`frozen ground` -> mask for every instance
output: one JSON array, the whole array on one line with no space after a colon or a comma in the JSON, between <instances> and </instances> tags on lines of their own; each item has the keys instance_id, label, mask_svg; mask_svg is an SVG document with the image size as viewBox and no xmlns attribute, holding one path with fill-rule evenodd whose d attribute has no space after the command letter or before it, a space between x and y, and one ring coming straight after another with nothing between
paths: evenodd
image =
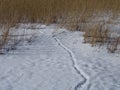
<instances>
[{"instance_id":1,"label":"frozen ground","mask_svg":"<svg viewBox=\"0 0 120 90\"><path fill-rule=\"evenodd\" d=\"M82 33L77 31L75 32L70 32L64 29L61 29L54 25L52 25L48 26L35 24L36 25L27 25L23 24L17 29L24 30L27 32L31 32L36 34L36 36L32 42L25 41L20 43L17 45L17 49L9 52L5 55L1 55L0 58L0 90L120 90L120 57L119 55L107 53L108 52L104 49L100 49L97 47L92 48L89 44L82 44L83 40Z\"/></svg>"}]
</instances>

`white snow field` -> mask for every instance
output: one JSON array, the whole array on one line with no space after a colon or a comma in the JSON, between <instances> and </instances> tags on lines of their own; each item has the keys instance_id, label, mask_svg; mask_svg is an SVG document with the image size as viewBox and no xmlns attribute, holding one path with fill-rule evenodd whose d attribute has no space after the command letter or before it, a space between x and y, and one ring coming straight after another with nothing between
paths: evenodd
<instances>
[{"instance_id":1,"label":"white snow field","mask_svg":"<svg viewBox=\"0 0 120 90\"><path fill-rule=\"evenodd\" d=\"M32 26L29 24L21 24L18 29L20 30L24 30L27 32L34 32L36 36L32 42L25 41L18 44L16 50L12 50L5 54L0 56L0 90L120 90L120 55L107 53L107 50L98 48L99 47L91 47L91 45L83 43L83 33L77 31L73 32L67 31L66 29L62 29L54 25L44 26L46 25L33 24Z\"/></svg>"}]
</instances>

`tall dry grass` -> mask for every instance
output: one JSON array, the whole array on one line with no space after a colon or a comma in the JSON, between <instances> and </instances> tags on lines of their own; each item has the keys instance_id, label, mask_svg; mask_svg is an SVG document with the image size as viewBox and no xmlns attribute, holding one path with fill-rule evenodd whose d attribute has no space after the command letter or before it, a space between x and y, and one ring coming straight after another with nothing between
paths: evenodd
<instances>
[{"instance_id":1,"label":"tall dry grass","mask_svg":"<svg viewBox=\"0 0 120 90\"><path fill-rule=\"evenodd\" d=\"M13 17L16 17L16 21L19 22L48 22L46 23L56 22L56 21L58 18L74 16L78 17L78 16L84 12L85 13L87 14L83 14L89 16L94 12L102 12L107 11L118 12L120 8L120 4L119 6L120 1L118 0L73 0L75 1L71 0L0 0L0 22L6 22L10 21Z\"/></svg>"},{"instance_id":2,"label":"tall dry grass","mask_svg":"<svg viewBox=\"0 0 120 90\"><path fill-rule=\"evenodd\" d=\"M6 25L6 24L10 25L10 27L14 26L17 23L24 23L33 22L31 23L37 22L49 24L52 23L61 23L59 24L64 25L67 27L71 30L79 30L83 31L87 27L87 23L91 22L93 18L102 14L105 13L107 14L112 13L113 16L117 16L119 15L120 7L120 0L0 0L0 25ZM99 41L103 42L107 41L104 39L109 36L107 35L108 31L100 29L101 26L95 26L90 30L92 39L91 40L92 45L97 42ZM5 30L5 32L2 36L3 42L4 42L8 41L6 39L9 33L9 30ZM88 38L87 35L88 32L86 31L85 39ZM101 37L102 39L99 40L95 37ZM101 33L105 33L103 34L101 36ZM92 24L94 25L94 23ZM103 38L104 36L105 38ZM100 30L102 31L99 31Z\"/></svg>"}]
</instances>

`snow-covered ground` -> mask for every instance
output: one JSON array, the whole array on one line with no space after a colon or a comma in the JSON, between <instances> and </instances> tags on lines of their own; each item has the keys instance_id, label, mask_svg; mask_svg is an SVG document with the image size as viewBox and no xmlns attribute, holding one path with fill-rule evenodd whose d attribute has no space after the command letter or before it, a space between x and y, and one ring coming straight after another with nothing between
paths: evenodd
<instances>
[{"instance_id":1,"label":"snow-covered ground","mask_svg":"<svg viewBox=\"0 0 120 90\"><path fill-rule=\"evenodd\" d=\"M26 25L27 24L21 24L18 29L20 30L24 30L28 33L32 31L32 33L34 32L36 36L32 42L25 41L18 44L16 50L13 50L9 52L5 55L1 55L0 58L0 90L120 90L120 56L116 54L111 54L107 52L108 51L104 49L100 49L97 47L91 47L91 45L82 43L83 41L83 33L77 31L73 32L67 31L66 29L62 29L58 27L55 25L51 25L47 26L43 25L35 24L31 26L30 24Z\"/></svg>"}]
</instances>

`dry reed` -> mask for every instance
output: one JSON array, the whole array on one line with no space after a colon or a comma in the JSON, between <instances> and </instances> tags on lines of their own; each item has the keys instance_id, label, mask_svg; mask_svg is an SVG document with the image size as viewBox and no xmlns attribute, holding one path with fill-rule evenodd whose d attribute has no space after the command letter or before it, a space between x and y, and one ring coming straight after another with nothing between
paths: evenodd
<instances>
[{"instance_id":1,"label":"dry reed","mask_svg":"<svg viewBox=\"0 0 120 90\"><path fill-rule=\"evenodd\" d=\"M101 15L103 13L109 13L109 12L113 14L113 16L115 16L119 15L120 7L119 2L120 4L120 1L118 0L73 0L75 1L71 0L0 0L0 25L3 24L10 24L11 27L15 25L17 23L26 23L30 22L35 23L37 22L49 24L52 23L59 23L64 25L70 29L73 30L79 30L83 31L88 23L92 21L91 20L90 18ZM102 43L106 42L106 38L108 37L108 30L105 30L101 29L101 24L100 26L98 25L99 26L94 26L90 32L90 36L89 36L87 30L84 36L86 41L87 40L88 36L90 40L90 44L91 42L93 46L95 42L102 42ZM7 31L6 29L2 36L2 42L3 44L7 41L7 37L9 33L9 28ZM0 47L4 46L2 45L2 43ZM99 40L98 38L99 36Z\"/></svg>"}]
</instances>

